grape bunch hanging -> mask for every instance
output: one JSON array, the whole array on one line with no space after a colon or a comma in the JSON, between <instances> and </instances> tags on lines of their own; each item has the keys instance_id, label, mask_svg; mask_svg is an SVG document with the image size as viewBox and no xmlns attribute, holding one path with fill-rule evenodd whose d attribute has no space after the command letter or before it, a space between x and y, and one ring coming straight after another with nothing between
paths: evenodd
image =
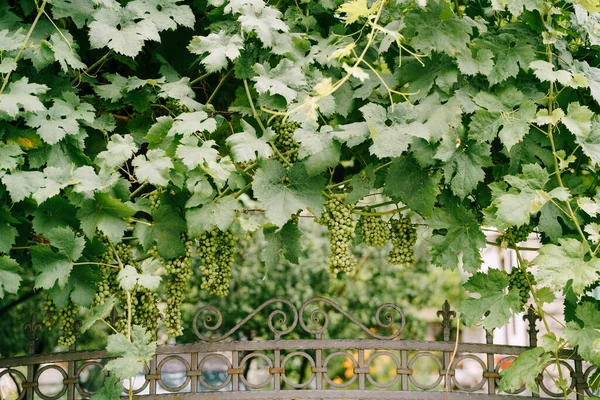
<instances>
[{"instance_id":1,"label":"grape bunch hanging","mask_svg":"<svg viewBox=\"0 0 600 400\"><path fill-rule=\"evenodd\" d=\"M368 246L373 247L382 246L386 244L390 237L390 229L387 222L380 216L376 215L361 215L358 224L358 226L361 232L362 241ZM363 211L367 213L371 211L367 206Z\"/></svg>"},{"instance_id":2,"label":"grape bunch hanging","mask_svg":"<svg viewBox=\"0 0 600 400\"><path fill-rule=\"evenodd\" d=\"M197 252L199 256L201 275L201 288L209 291L209 293L223 297L227 295L229 291L229 281L232 269L235 259L235 248L237 243L237 239L230 230L222 231L215 227L213 230L204 232L197 238L198 242Z\"/></svg>"},{"instance_id":3,"label":"grape bunch hanging","mask_svg":"<svg viewBox=\"0 0 600 400\"><path fill-rule=\"evenodd\" d=\"M59 310L59 327L62 334L61 335L58 340L58 345L70 347L75 344L76 338L76 328L75 326L77 310L77 306L73 302L69 302L69 304L63 308Z\"/></svg>"},{"instance_id":4,"label":"grape bunch hanging","mask_svg":"<svg viewBox=\"0 0 600 400\"><path fill-rule=\"evenodd\" d=\"M508 275L509 279L509 290L518 289L519 293L519 299L521 307L520 311L523 311L530 297L531 290L531 286L536 285L537 283L533 275L530 271L524 271L517 267L513 267L511 271Z\"/></svg>"},{"instance_id":5,"label":"grape bunch hanging","mask_svg":"<svg viewBox=\"0 0 600 400\"><path fill-rule=\"evenodd\" d=\"M190 279L193 273L192 265L193 253L193 241L184 239L186 248L186 252L185 256L166 261L165 262L166 273L170 275L167 282L166 295L167 304L165 314L164 321L167 328L169 337L175 337L183 335L183 329L181 317L181 308Z\"/></svg>"},{"instance_id":6,"label":"grape bunch hanging","mask_svg":"<svg viewBox=\"0 0 600 400\"><path fill-rule=\"evenodd\" d=\"M396 219L390 221L391 229L391 234L393 247L387 256L387 260L391 264L406 266L413 266L415 261L414 252L414 248L416 241L416 230L409 218L403 217Z\"/></svg>"},{"instance_id":7,"label":"grape bunch hanging","mask_svg":"<svg viewBox=\"0 0 600 400\"><path fill-rule=\"evenodd\" d=\"M293 133L301 124L287 120L284 123L283 118L279 118L273 123L272 127L276 134L274 144L277 150L292 164L298 161L298 155L299 143L294 138ZM275 154L275 159L281 162L285 162L279 154Z\"/></svg>"},{"instance_id":8,"label":"grape bunch hanging","mask_svg":"<svg viewBox=\"0 0 600 400\"><path fill-rule=\"evenodd\" d=\"M523 242L528 240L529 234L536 228L537 223L533 221L518 227L516 226L509 227L497 240L497 242L502 244L505 246L511 246L518 243Z\"/></svg>"},{"instance_id":9,"label":"grape bunch hanging","mask_svg":"<svg viewBox=\"0 0 600 400\"><path fill-rule=\"evenodd\" d=\"M317 221L328 228L329 233L330 249L329 263L330 271L335 274L339 272L349 272L354 271L357 265L357 261L351 251L351 240L355 235L355 229L357 222L352 216L354 206L347 203L345 194L332 194L325 205L325 210L322 215Z\"/></svg>"}]
</instances>

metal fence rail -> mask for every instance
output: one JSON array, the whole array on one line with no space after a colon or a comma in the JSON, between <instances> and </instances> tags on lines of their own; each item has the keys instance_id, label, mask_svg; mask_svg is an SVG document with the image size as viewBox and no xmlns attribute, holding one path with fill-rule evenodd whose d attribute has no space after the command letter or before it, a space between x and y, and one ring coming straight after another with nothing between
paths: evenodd
<instances>
[{"instance_id":1,"label":"metal fence rail","mask_svg":"<svg viewBox=\"0 0 600 400\"><path fill-rule=\"evenodd\" d=\"M375 329L369 328L329 299L313 298L297 307L286 299L273 299L264 303L227 332L219 333L223 319L220 311L211 306L202 307L194 316L193 329L199 341L195 343L159 346L156 354L134 385L134 395L148 399L425 399L485 399L540 398L522 388L513 394L497 394L497 386L501 370L517 356L530 347L492 344L492 335L487 335L486 343L459 343L454 357L455 343L450 341L451 319L456 316L446 301L439 313L444 341L421 341L400 339L406 323L402 309L392 304L384 304L374 313ZM0 379L8 374L21 384L19 400L39 398L46 400L89 398L92 394L81 384L88 368L99 368L111 357L104 351L74 351L42 355L34 354L36 333L40 326L33 315L31 321L24 326L29 333L30 355L0 360ZM596 368L584 364L570 349L561 353L560 363L563 375L569 382L569 398L582 399L592 395L588 382ZM274 339L256 341L233 341L232 336L254 316L271 310L266 321ZM331 312L340 314L364 333L366 339L333 339L328 337L329 316ZM62 389L49 396L40 389L40 376L49 369L56 370L62 377ZM550 372L546 371L536 379L542 398L564 397L562 392L552 388ZM379 381L373 370L379 358L386 359L392 378L384 382ZM459 376L463 363L475 364L477 372L473 382L466 382ZM529 328L530 346L536 347L535 314L525 315ZM331 373L340 366L341 358L351 373L342 381L332 379ZM292 366L302 362L309 371L308 376L298 377ZM258 382L251 378L250 366L261 364ZM419 373L418 365L425 362L432 366L429 374ZM307 339L287 339L294 332ZM215 372L215 365L221 365L216 369L219 380L209 379ZM555 360L548 365L557 366Z\"/></svg>"}]
</instances>

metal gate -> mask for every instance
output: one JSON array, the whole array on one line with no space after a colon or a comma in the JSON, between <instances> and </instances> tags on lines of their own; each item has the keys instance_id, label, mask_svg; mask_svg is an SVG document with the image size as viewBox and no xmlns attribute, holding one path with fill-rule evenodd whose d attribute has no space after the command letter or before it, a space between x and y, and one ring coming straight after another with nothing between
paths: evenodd
<instances>
[{"instance_id":1,"label":"metal gate","mask_svg":"<svg viewBox=\"0 0 600 400\"><path fill-rule=\"evenodd\" d=\"M205 306L196 313L192 327L198 339L196 343L159 346L156 354L134 385L135 396L146 399L432 399L478 399L547 398L564 397L563 392L552 388L553 375L547 368L538 378L539 395L530 393L523 387L514 394L497 394L499 372L522 352L537 345L534 313L524 315L529 327L530 347L492 344L492 335L487 335L486 343L456 343L451 340L451 321L456 315L446 301L436 315L441 318L442 341L405 340L401 338L406 323L403 311L394 304L383 304L374 314L374 326L368 327L327 298L311 298L298 307L285 299L272 299L264 303L227 332L219 332L224 317L215 307ZM41 398L47 400L88 398L92 395L81 383L88 368L99 368L110 358L105 351L74 351L42 355L34 354L36 333L40 326L33 315L25 329L29 332L30 356L0 359L0 378L7 374L20 383L19 399ZM582 399L592 395L588 382L596 368L587 365L571 350L563 350L561 354L560 366L564 377L570 381L569 398ZM265 313L272 338L258 341L230 340L238 330L259 313ZM362 339L330 338L328 330L330 317L345 318L365 335ZM52 368L62 376L62 387L53 395L44 394L40 387L40 375ZM374 367L383 359L389 375L384 383L379 380ZM345 379L332 378L332 371L340 368L344 359ZM296 365L301 361L308 376L298 376ZM468 374L461 373L468 362L472 367ZM425 373L420 366L430 365ZM555 360L548 364L557 368Z\"/></svg>"}]
</instances>

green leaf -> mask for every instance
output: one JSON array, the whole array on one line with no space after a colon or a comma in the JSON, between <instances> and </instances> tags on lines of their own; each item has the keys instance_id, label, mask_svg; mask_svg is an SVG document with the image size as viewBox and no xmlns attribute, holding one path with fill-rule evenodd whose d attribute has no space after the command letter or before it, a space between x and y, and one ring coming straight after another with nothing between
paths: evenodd
<instances>
[{"instance_id":1,"label":"green leaf","mask_svg":"<svg viewBox=\"0 0 600 400\"><path fill-rule=\"evenodd\" d=\"M449 184L453 193L462 199L471 193L485 177L484 167L488 167L492 164L490 154L491 152L490 145L473 141L462 144L456 145L456 141L450 138L449 143L450 153L441 154L444 144L435 156L445 162L443 167L445 180ZM449 142L445 139L444 142Z\"/></svg>"},{"instance_id":2,"label":"green leaf","mask_svg":"<svg viewBox=\"0 0 600 400\"><path fill-rule=\"evenodd\" d=\"M95 392L89 400L119 400L121 395L123 391L123 386L118 380L117 376L112 375L105 378L102 388Z\"/></svg>"},{"instance_id":3,"label":"green leaf","mask_svg":"<svg viewBox=\"0 0 600 400\"><path fill-rule=\"evenodd\" d=\"M15 144L7 144L0 142L0 170L6 170L11 171L17 167L21 160L20 156L24 153L19 146Z\"/></svg>"},{"instance_id":4,"label":"green leaf","mask_svg":"<svg viewBox=\"0 0 600 400\"><path fill-rule=\"evenodd\" d=\"M52 14L55 19L66 18L71 18L75 24L79 29L83 28L92 18L92 15L94 11L94 5L92 0L52 0Z\"/></svg>"},{"instance_id":5,"label":"green leaf","mask_svg":"<svg viewBox=\"0 0 600 400\"><path fill-rule=\"evenodd\" d=\"M243 118L240 122L244 131L233 134L226 139L227 144L231 147L233 157L237 162L242 163L259 159L269 158L273 152L265 137L258 138L255 129L248 123Z\"/></svg>"},{"instance_id":6,"label":"green leaf","mask_svg":"<svg viewBox=\"0 0 600 400\"><path fill-rule=\"evenodd\" d=\"M253 68L257 75L252 78L255 83L254 87L259 94L268 93L272 95L280 95L284 97L289 104L297 97L297 92L294 88L300 87L306 84L306 79L299 66L295 66L293 62L287 59L283 59L276 67L271 69L268 63L260 64L255 64Z\"/></svg>"},{"instance_id":7,"label":"green leaf","mask_svg":"<svg viewBox=\"0 0 600 400\"><path fill-rule=\"evenodd\" d=\"M578 322L574 321L568 322L565 330L565 334L570 346L578 346L578 352L584 359L600 366L600 352L597 351L595 342L600 341L600 311L597 302L586 301L577 305L575 314L579 320Z\"/></svg>"},{"instance_id":8,"label":"green leaf","mask_svg":"<svg viewBox=\"0 0 600 400\"><path fill-rule=\"evenodd\" d=\"M539 284L549 287L554 290L561 290L566 284L568 280L573 279L572 288L576 294L582 294L587 286L599 279L600 267L600 259L594 257L586 262L585 257L588 251L588 245L575 239L567 238L558 240L559 245L549 244L543 245L539 250L539 254L532 262L538 266L537 280Z\"/></svg>"},{"instance_id":9,"label":"green leaf","mask_svg":"<svg viewBox=\"0 0 600 400\"><path fill-rule=\"evenodd\" d=\"M434 51L443 52L451 56L468 50L467 44L470 40L470 36L472 33L472 27L466 19L457 17L451 9L449 4L443 1L437 0L433 0L428 3L424 11L410 13L406 18L406 28L404 35L411 38L415 48L426 53Z\"/></svg>"},{"instance_id":10,"label":"green leaf","mask_svg":"<svg viewBox=\"0 0 600 400\"><path fill-rule=\"evenodd\" d=\"M301 245L300 241L302 234L295 223L288 221L281 229L271 226L264 227L264 233L267 244L261 253L261 258L265 263L267 270L274 268L279 264L280 256L283 255L285 259L294 264L298 264L299 258L301 251Z\"/></svg>"},{"instance_id":11,"label":"green leaf","mask_svg":"<svg viewBox=\"0 0 600 400\"><path fill-rule=\"evenodd\" d=\"M567 85L572 79L572 74L568 71L562 70L554 71L554 65L546 61L541 60L537 60L530 63L530 68L532 68L534 74L540 81L545 82L558 82L563 85Z\"/></svg>"},{"instance_id":12,"label":"green leaf","mask_svg":"<svg viewBox=\"0 0 600 400\"><path fill-rule=\"evenodd\" d=\"M44 173L37 171L14 171L9 175L5 175L2 177L2 181L8 190L13 201L13 202L17 202L21 201L36 191L43 187L45 178Z\"/></svg>"},{"instance_id":13,"label":"green leaf","mask_svg":"<svg viewBox=\"0 0 600 400\"><path fill-rule=\"evenodd\" d=\"M33 267L40 274L36 277L35 284L35 288L51 289L57 281L61 288L65 286L68 282L69 277L73 268L72 262L66 254L62 252L56 253L50 247L42 245L36 245L30 249L31 253Z\"/></svg>"},{"instance_id":14,"label":"green leaf","mask_svg":"<svg viewBox=\"0 0 600 400\"><path fill-rule=\"evenodd\" d=\"M403 152L407 150L413 138L406 130L395 129L395 126L386 126L387 115L386 110L382 107L374 103L370 103L360 108L360 110L363 114L373 142L373 145L369 148L370 152L380 158L391 157L399 157Z\"/></svg>"},{"instance_id":15,"label":"green leaf","mask_svg":"<svg viewBox=\"0 0 600 400\"><path fill-rule=\"evenodd\" d=\"M134 141L134 138L130 135L123 136L118 134L112 135L105 151L99 153L96 158L95 163L102 168L111 170L122 165L134 155L138 148Z\"/></svg>"},{"instance_id":16,"label":"green leaf","mask_svg":"<svg viewBox=\"0 0 600 400\"><path fill-rule=\"evenodd\" d=\"M160 41L159 31L156 25L141 15L129 5L124 8L118 6L114 7L102 7L96 10L93 15L94 21L89 24L89 34L90 44L92 48L101 48L106 46L117 53L129 57L135 57L141 50L146 40Z\"/></svg>"},{"instance_id":17,"label":"green leaf","mask_svg":"<svg viewBox=\"0 0 600 400\"><path fill-rule=\"evenodd\" d=\"M549 179L549 174L547 170L536 164L523 165L523 173L515 176L509 175L504 177L505 181L509 183L512 187L506 192L503 190L492 191L492 205L486 211L495 219L487 221L502 229L512 226L520 226L528 223L530 219L531 214L537 213L551 196L542 190Z\"/></svg>"},{"instance_id":18,"label":"green leaf","mask_svg":"<svg viewBox=\"0 0 600 400\"><path fill-rule=\"evenodd\" d=\"M169 175L170 170L174 167L170 157L165 156L165 152L159 148L147 151L146 155L139 155L131 163L135 168L135 176L141 181L147 181L153 185L166 186L170 180Z\"/></svg>"},{"instance_id":19,"label":"green leaf","mask_svg":"<svg viewBox=\"0 0 600 400\"><path fill-rule=\"evenodd\" d=\"M499 383L498 390L509 392L518 390L524 382L527 389L538 394L538 387L536 379L551 358L550 354L545 352L543 348L538 347L528 350L522 353L505 369L500 372L501 378Z\"/></svg>"},{"instance_id":20,"label":"green leaf","mask_svg":"<svg viewBox=\"0 0 600 400\"><path fill-rule=\"evenodd\" d=\"M168 30L175 30L180 25L189 28L194 28L195 16L190 6L177 4L183 2L183 0L135 0L127 5L139 15L155 24L159 31Z\"/></svg>"},{"instance_id":21,"label":"green leaf","mask_svg":"<svg viewBox=\"0 0 600 400\"><path fill-rule=\"evenodd\" d=\"M486 246L486 238L481 230L475 215L460 205L453 203L443 208L435 208L429 220L431 228L440 232L432 236L431 251L433 263L441 267L449 269L454 269L458 267L462 254L462 266L468 272L474 273L479 270L483 262L481 257L480 250Z\"/></svg>"},{"instance_id":22,"label":"green leaf","mask_svg":"<svg viewBox=\"0 0 600 400\"><path fill-rule=\"evenodd\" d=\"M123 220L132 216L136 212L133 209L116 199L105 193L96 193L94 200L86 200L76 214L81 221L81 228L88 238L94 237L97 228L108 237L111 242L115 243L119 243L127 226L127 222Z\"/></svg>"},{"instance_id":23,"label":"green leaf","mask_svg":"<svg viewBox=\"0 0 600 400\"><path fill-rule=\"evenodd\" d=\"M322 126L318 132L318 125L308 122L301 128L295 130L293 135L300 145L298 152L298 157L302 160L309 175L313 176L325 171L329 168L335 167L339 162L341 153L339 143L333 140L332 135L332 129L327 126Z\"/></svg>"},{"instance_id":24,"label":"green leaf","mask_svg":"<svg viewBox=\"0 0 600 400\"><path fill-rule=\"evenodd\" d=\"M240 50L244 48L243 39L239 34L228 35L223 29L217 33L212 33L205 37L199 36L194 36L188 48L191 53L201 55L208 52L208 55L201 58L201 62L206 68L207 72L216 72L227 66L227 59L233 61L240 56Z\"/></svg>"},{"instance_id":25,"label":"green leaf","mask_svg":"<svg viewBox=\"0 0 600 400\"><path fill-rule=\"evenodd\" d=\"M331 133L334 138L350 147L356 146L362 143L369 138L369 130L367 122L357 122L355 123L348 124L342 125L338 125L332 133Z\"/></svg>"},{"instance_id":26,"label":"green leaf","mask_svg":"<svg viewBox=\"0 0 600 400\"><path fill-rule=\"evenodd\" d=\"M514 313L521 309L518 289L514 288L507 293L504 293L504 289L508 286L509 282L508 275L503 271L495 269L489 269L487 273L478 272L471 276L463 286L468 291L479 294L478 298L471 297L463 301L461 308L461 313L466 325L470 326L478 322L483 318L485 327L489 331L503 326L507 323Z\"/></svg>"},{"instance_id":27,"label":"green leaf","mask_svg":"<svg viewBox=\"0 0 600 400\"><path fill-rule=\"evenodd\" d=\"M198 236L204 232L209 231L215 226L224 231L228 229L235 217L236 211L240 204L235 198L228 196L212 202L204 204L202 207L189 209L186 213L186 217L189 235L193 237Z\"/></svg>"},{"instance_id":28,"label":"green leaf","mask_svg":"<svg viewBox=\"0 0 600 400\"><path fill-rule=\"evenodd\" d=\"M79 221L76 216L77 209L66 200L59 196L54 196L43 203L33 212L33 227L36 233L46 235L53 229L57 227L64 227L69 226L75 229L79 227Z\"/></svg>"},{"instance_id":29,"label":"green leaf","mask_svg":"<svg viewBox=\"0 0 600 400\"><path fill-rule=\"evenodd\" d=\"M70 227L60 227L51 230L47 234L47 238L50 242L52 246L57 248L62 253L66 255L71 261L76 261L81 257L85 244L85 238L76 236Z\"/></svg>"},{"instance_id":30,"label":"green leaf","mask_svg":"<svg viewBox=\"0 0 600 400\"><path fill-rule=\"evenodd\" d=\"M94 119L94 110L92 106L86 103L81 104L77 108L69 102L58 99L55 99L52 107L46 111L39 111L27 118L27 125L37 129L38 134L43 141L49 144L55 144L68 135L78 135L80 131L78 120L82 120L91 123Z\"/></svg>"},{"instance_id":31,"label":"green leaf","mask_svg":"<svg viewBox=\"0 0 600 400\"><path fill-rule=\"evenodd\" d=\"M181 233L187 230L185 221L182 217L181 212L176 209L172 206L161 202L160 206L152 212L153 223L150 227L143 224L137 224L136 231L144 230L144 234L147 239L144 247L147 251L155 241L159 255L165 259L172 259L181 256L185 253L185 248L181 239Z\"/></svg>"},{"instance_id":32,"label":"green leaf","mask_svg":"<svg viewBox=\"0 0 600 400\"><path fill-rule=\"evenodd\" d=\"M6 223L0 222L0 253L9 253L11 248L15 244L15 239L18 234L17 230L12 226Z\"/></svg>"},{"instance_id":33,"label":"green leaf","mask_svg":"<svg viewBox=\"0 0 600 400\"><path fill-rule=\"evenodd\" d=\"M181 140L176 152L177 157L180 158L186 167L191 170L199 166L204 166L210 163L215 163L219 155L218 151L212 147L217 143L213 140L208 140L203 142L201 146L197 146L199 141L196 137L190 136Z\"/></svg>"},{"instance_id":34,"label":"green leaf","mask_svg":"<svg viewBox=\"0 0 600 400\"><path fill-rule=\"evenodd\" d=\"M80 266L76 266L71 272L67 286L61 290L70 294L70 298L74 303L88 308L93 302L96 296L96 292L98 287L98 283L101 279L97 272L98 268L95 266L89 265L84 265Z\"/></svg>"},{"instance_id":35,"label":"green leaf","mask_svg":"<svg viewBox=\"0 0 600 400\"><path fill-rule=\"evenodd\" d=\"M491 143L497 135L498 131L503 124L504 120L499 112L492 113L485 110L477 110L471 118L471 121L469 125L469 137L479 141Z\"/></svg>"},{"instance_id":36,"label":"green leaf","mask_svg":"<svg viewBox=\"0 0 600 400\"><path fill-rule=\"evenodd\" d=\"M210 133L215 131L216 127L216 122L214 118L209 118L207 113L203 111L198 111L190 113L183 113L178 116L169 131L169 137L178 133L187 136L194 134L196 132L201 132L206 131Z\"/></svg>"},{"instance_id":37,"label":"green leaf","mask_svg":"<svg viewBox=\"0 0 600 400\"><path fill-rule=\"evenodd\" d=\"M13 259L6 255L2 255L0 258L0 300L5 296L5 293L16 294L19 290L22 279L18 272L19 272L19 264Z\"/></svg>"},{"instance_id":38,"label":"green leaf","mask_svg":"<svg viewBox=\"0 0 600 400\"><path fill-rule=\"evenodd\" d=\"M533 11L537 10L542 12L544 5L543 0L492 0L492 3L494 10L503 11L506 7L515 17L519 17L523 12L524 8L529 11Z\"/></svg>"},{"instance_id":39,"label":"green leaf","mask_svg":"<svg viewBox=\"0 0 600 400\"><path fill-rule=\"evenodd\" d=\"M131 335L131 341L128 340L126 336L120 333L109 336L106 350L113 356L119 356L119 358L110 361L106 364L105 369L111 372L118 378L123 380L136 376L152 358L156 351L156 342L151 342L149 333L142 327L137 325L133 325Z\"/></svg>"},{"instance_id":40,"label":"green leaf","mask_svg":"<svg viewBox=\"0 0 600 400\"><path fill-rule=\"evenodd\" d=\"M346 200L349 204L354 204L369 194L374 187L376 178L372 167L369 166L359 173L353 176L350 185L352 189L347 195Z\"/></svg>"},{"instance_id":41,"label":"green leaf","mask_svg":"<svg viewBox=\"0 0 600 400\"><path fill-rule=\"evenodd\" d=\"M257 172L252 185L255 196L263 205L266 217L277 226L283 226L291 216L300 210L308 208L314 213L318 215L323 207L325 200L321 192L325 186L325 179L320 176L310 177L302 164L297 164L287 171L279 162L270 160L265 162ZM285 182L289 179L289 183Z\"/></svg>"},{"instance_id":42,"label":"green leaf","mask_svg":"<svg viewBox=\"0 0 600 400\"><path fill-rule=\"evenodd\" d=\"M97 305L91 309L91 313L83 320L80 330L81 333L84 333L95 324L98 320L102 320L108 317L117 303L117 299L113 296L112 296L104 300L106 301L101 306Z\"/></svg>"},{"instance_id":43,"label":"green leaf","mask_svg":"<svg viewBox=\"0 0 600 400\"><path fill-rule=\"evenodd\" d=\"M576 102L573 102L568 105L566 117L565 115L561 121L576 137L586 137L590 134L592 126L592 119L595 115L587 106L583 106Z\"/></svg>"},{"instance_id":44,"label":"green leaf","mask_svg":"<svg viewBox=\"0 0 600 400\"><path fill-rule=\"evenodd\" d=\"M121 288L129 292L133 291L136 285L154 291L158 289L162 277L154 275L157 269L161 268L162 266L161 262L155 258L150 258L143 261L141 265L141 273L138 273L135 267L128 265L124 266L124 268L119 271L118 276L119 284Z\"/></svg>"},{"instance_id":45,"label":"green leaf","mask_svg":"<svg viewBox=\"0 0 600 400\"><path fill-rule=\"evenodd\" d=\"M594 165L600 164L600 120L597 118L595 118L592 123L592 128L589 134L585 135L576 135L575 141L580 145L583 151L591 160Z\"/></svg>"},{"instance_id":46,"label":"green leaf","mask_svg":"<svg viewBox=\"0 0 600 400\"><path fill-rule=\"evenodd\" d=\"M29 83L28 77L24 77L19 80L9 84L4 92L0 96L0 111L2 111L14 118L18 115L20 111L21 106L25 112L41 112L46 109L36 95L45 93L50 89L45 85L37 84L33 83Z\"/></svg>"},{"instance_id":47,"label":"green leaf","mask_svg":"<svg viewBox=\"0 0 600 400\"><path fill-rule=\"evenodd\" d=\"M488 77L490 85L495 85L504 81L511 77L516 77L521 69L527 71L530 64L535 58L535 49L528 41L526 35L515 35L502 31L498 34L494 35L486 35L485 40L482 44L494 54L494 65L491 72Z\"/></svg>"},{"instance_id":48,"label":"green leaf","mask_svg":"<svg viewBox=\"0 0 600 400\"><path fill-rule=\"evenodd\" d=\"M63 72L68 72L70 68L77 70L85 69L87 65L82 62L80 56L76 53L77 48L75 43L71 34L67 32L62 32L61 34L55 33L51 35L49 43L54 53L55 60L59 63Z\"/></svg>"},{"instance_id":49,"label":"green leaf","mask_svg":"<svg viewBox=\"0 0 600 400\"><path fill-rule=\"evenodd\" d=\"M397 202L402 202L418 213L426 216L431 215L439 190L439 185L441 178L439 174L431 173L426 170L419 167L415 160L410 157L395 158L388 169L388 171L383 192Z\"/></svg>"},{"instance_id":50,"label":"green leaf","mask_svg":"<svg viewBox=\"0 0 600 400\"><path fill-rule=\"evenodd\" d=\"M280 19L281 15L281 11L269 6L265 6L263 2L261 6L253 7L243 7L240 11L242 14L238 19L244 32L255 31L258 37L266 47L271 47L278 44L276 39L281 37L285 38L287 36L277 35L278 31L285 32L289 32L289 27ZM284 50L282 53L288 52Z\"/></svg>"}]
</instances>

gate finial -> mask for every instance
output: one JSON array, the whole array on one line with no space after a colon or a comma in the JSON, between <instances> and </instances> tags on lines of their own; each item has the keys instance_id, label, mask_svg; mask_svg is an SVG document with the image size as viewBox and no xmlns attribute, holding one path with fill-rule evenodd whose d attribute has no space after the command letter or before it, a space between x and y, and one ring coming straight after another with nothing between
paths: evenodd
<instances>
[{"instance_id":1,"label":"gate finial","mask_svg":"<svg viewBox=\"0 0 600 400\"><path fill-rule=\"evenodd\" d=\"M442 318L442 325L444 341L449 341L450 337L451 321L452 318L456 317L456 312L451 310L451 306L446 299L443 305L442 309L437 311L437 316Z\"/></svg>"},{"instance_id":2,"label":"gate finial","mask_svg":"<svg viewBox=\"0 0 600 400\"><path fill-rule=\"evenodd\" d=\"M41 325L33 312L30 317L30 321L24 325L24 329L28 336L29 346L29 354L35 354L35 343L37 339L36 334L37 330L41 329Z\"/></svg>"}]
</instances>

